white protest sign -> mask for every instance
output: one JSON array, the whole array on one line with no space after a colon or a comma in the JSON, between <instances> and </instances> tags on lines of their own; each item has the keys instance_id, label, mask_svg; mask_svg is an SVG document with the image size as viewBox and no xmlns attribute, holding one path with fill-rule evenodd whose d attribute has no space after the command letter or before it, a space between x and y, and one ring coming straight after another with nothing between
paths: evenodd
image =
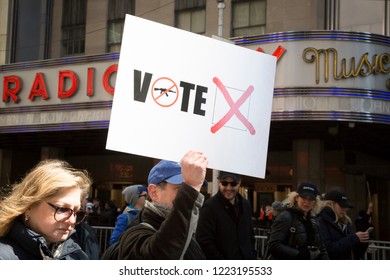
<instances>
[{"instance_id":1,"label":"white protest sign","mask_svg":"<svg viewBox=\"0 0 390 280\"><path fill-rule=\"evenodd\" d=\"M264 178L267 153L276 64L276 57L231 44L136 17L127 15L124 30L106 148L112 150L166 160L179 161L188 150L201 151L209 158L209 168L233 172L245 175Z\"/></svg>"}]
</instances>

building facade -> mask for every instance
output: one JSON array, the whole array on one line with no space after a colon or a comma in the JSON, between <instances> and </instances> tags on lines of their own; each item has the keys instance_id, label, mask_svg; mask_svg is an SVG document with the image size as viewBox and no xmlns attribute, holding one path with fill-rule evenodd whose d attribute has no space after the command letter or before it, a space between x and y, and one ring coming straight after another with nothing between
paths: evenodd
<instances>
[{"instance_id":1,"label":"building facade","mask_svg":"<svg viewBox=\"0 0 390 280\"><path fill-rule=\"evenodd\" d=\"M109 151L105 149L125 15L129 14L210 37L215 36L230 40L238 45L278 56L277 68L268 152L266 179L243 177L244 191L252 202L256 213L262 206L283 198L301 182L307 180L314 182L323 193L335 186L344 188L355 206L350 213L353 219L360 209L365 209L369 200L373 201L378 239L388 240L390 217L388 210L390 198L390 150L388 146L390 131L389 74L390 70L389 1L349 0L175 0L147 1L131 0L0 0L0 90L2 98L0 105L0 184L5 193L8 185L18 179L40 159L56 157L64 158L76 167L89 169L94 179L92 195L122 203L121 192L123 187L133 183L146 183L148 171L157 160L149 158ZM207 175L209 182L214 178L210 170Z\"/></svg>"}]
</instances>

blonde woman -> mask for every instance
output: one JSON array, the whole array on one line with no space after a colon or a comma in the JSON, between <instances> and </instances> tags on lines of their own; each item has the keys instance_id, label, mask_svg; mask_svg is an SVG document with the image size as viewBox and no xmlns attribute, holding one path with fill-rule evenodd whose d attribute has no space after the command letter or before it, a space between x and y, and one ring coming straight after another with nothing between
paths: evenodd
<instances>
[{"instance_id":1,"label":"blonde woman","mask_svg":"<svg viewBox=\"0 0 390 280\"><path fill-rule=\"evenodd\" d=\"M289 193L287 200L283 209L273 222L269 236L267 252L264 258L269 259L279 259L283 260L294 259L307 260L328 259L327 253L320 237L316 215L320 208L320 200L317 188L313 183L305 182L300 185L297 191Z\"/></svg>"},{"instance_id":2,"label":"blonde woman","mask_svg":"<svg viewBox=\"0 0 390 280\"><path fill-rule=\"evenodd\" d=\"M41 162L30 171L21 182L14 185L11 193L0 202L0 259L26 260L53 259L88 259L87 255L80 248L70 237L77 223L81 222L85 216L76 217L80 214L81 200L88 194L91 183L91 179L86 172L72 168L67 162L58 160L49 160Z\"/></svg>"},{"instance_id":3,"label":"blonde woman","mask_svg":"<svg viewBox=\"0 0 390 280\"><path fill-rule=\"evenodd\" d=\"M324 199L324 204L319 216L320 233L328 252L329 258L337 260L342 259L362 259L368 247L369 233L361 231L354 233L352 230L352 224L351 220L347 214L348 210L353 207L348 200L347 195L339 189L334 189L325 194Z\"/></svg>"}]
</instances>

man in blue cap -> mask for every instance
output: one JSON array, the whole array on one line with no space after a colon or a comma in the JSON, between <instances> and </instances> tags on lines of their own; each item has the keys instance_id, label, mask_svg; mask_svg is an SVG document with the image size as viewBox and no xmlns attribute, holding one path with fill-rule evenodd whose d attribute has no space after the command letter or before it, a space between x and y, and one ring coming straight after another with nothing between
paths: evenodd
<instances>
[{"instance_id":1,"label":"man in blue cap","mask_svg":"<svg viewBox=\"0 0 390 280\"><path fill-rule=\"evenodd\" d=\"M208 163L207 158L198 152L189 151L182 159L180 164L175 162L163 160L153 167L148 176L148 199L145 203L144 207L139 216L139 224L132 226L123 233L120 238L119 253L119 259L204 259L204 254L193 237L197 224L199 209L202 205L205 197L200 193L201 188L205 182L206 169Z\"/></svg>"},{"instance_id":2,"label":"man in blue cap","mask_svg":"<svg viewBox=\"0 0 390 280\"><path fill-rule=\"evenodd\" d=\"M239 194L239 189L241 181L241 175L229 172L219 171L218 184L219 190L216 195L206 201L200 211L199 221L196 234L196 238L207 258L208 259L257 259L257 254L255 248L255 240L252 222L252 209L249 202Z\"/></svg>"}]
</instances>

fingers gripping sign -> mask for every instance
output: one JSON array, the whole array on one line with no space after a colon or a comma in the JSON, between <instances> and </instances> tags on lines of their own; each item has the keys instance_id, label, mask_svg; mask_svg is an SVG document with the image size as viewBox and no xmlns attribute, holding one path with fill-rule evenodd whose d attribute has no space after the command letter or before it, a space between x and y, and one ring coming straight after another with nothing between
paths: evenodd
<instances>
[{"instance_id":1,"label":"fingers gripping sign","mask_svg":"<svg viewBox=\"0 0 390 280\"><path fill-rule=\"evenodd\" d=\"M200 191L205 179L208 161L206 156L205 156L200 152L188 151L184 156L181 161L182 174L184 182L189 185Z\"/></svg>"}]
</instances>

